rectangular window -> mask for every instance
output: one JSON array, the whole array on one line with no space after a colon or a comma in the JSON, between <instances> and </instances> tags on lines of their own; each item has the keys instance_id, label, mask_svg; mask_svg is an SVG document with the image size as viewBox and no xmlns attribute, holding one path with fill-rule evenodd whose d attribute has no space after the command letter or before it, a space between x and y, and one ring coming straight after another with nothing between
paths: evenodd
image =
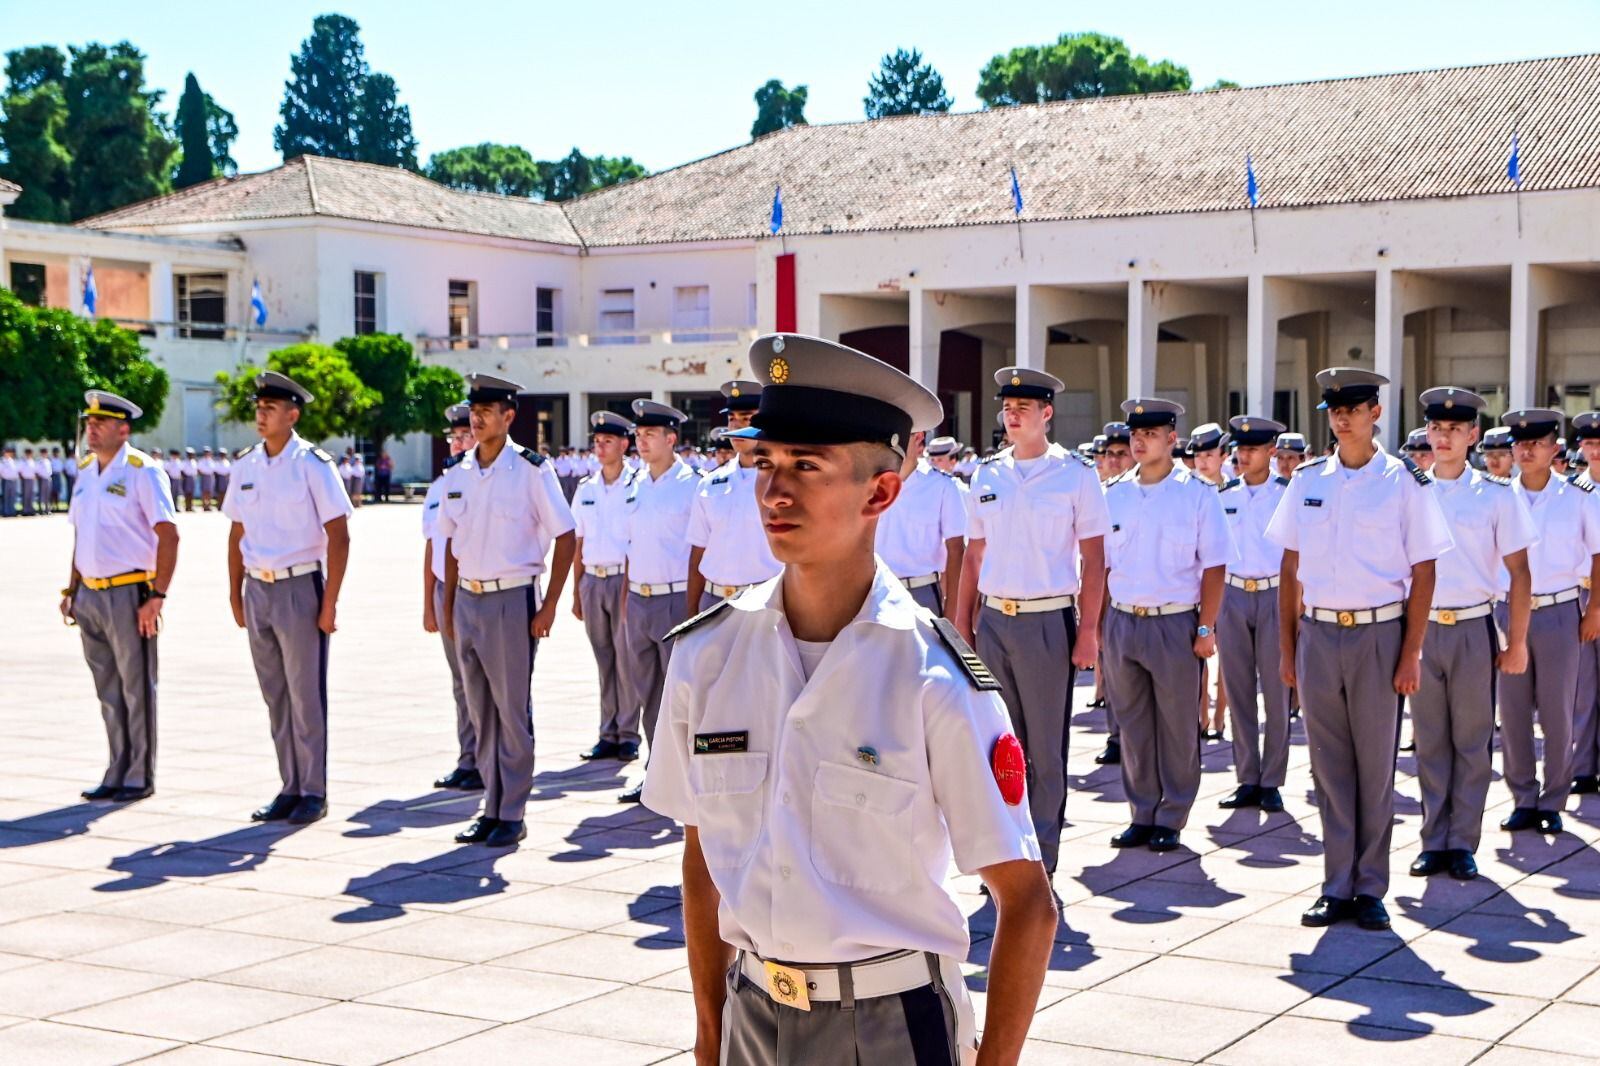
<instances>
[{"instance_id":1,"label":"rectangular window","mask_svg":"<svg viewBox=\"0 0 1600 1066\"><path fill-rule=\"evenodd\" d=\"M354 273L354 308L353 331L356 336L378 332L379 275L373 272L358 271Z\"/></svg>"},{"instance_id":2,"label":"rectangular window","mask_svg":"<svg viewBox=\"0 0 1600 1066\"><path fill-rule=\"evenodd\" d=\"M554 347L556 328L556 290L539 287L536 291L536 314L535 329L538 336L535 341L535 347Z\"/></svg>"},{"instance_id":3,"label":"rectangular window","mask_svg":"<svg viewBox=\"0 0 1600 1066\"><path fill-rule=\"evenodd\" d=\"M635 327L634 292L632 288L620 289L607 289L602 291L599 308L597 344L636 344L637 338L631 334Z\"/></svg>"},{"instance_id":4,"label":"rectangular window","mask_svg":"<svg viewBox=\"0 0 1600 1066\"><path fill-rule=\"evenodd\" d=\"M9 276L9 287L19 300L26 304L36 307L45 307L46 295L46 267L42 264L13 261L10 265Z\"/></svg>"},{"instance_id":5,"label":"rectangular window","mask_svg":"<svg viewBox=\"0 0 1600 1066\"><path fill-rule=\"evenodd\" d=\"M227 278L226 274L177 274L174 279L176 290L176 311L179 337L205 339L222 339L226 332Z\"/></svg>"},{"instance_id":6,"label":"rectangular window","mask_svg":"<svg viewBox=\"0 0 1600 1066\"><path fill-rule=\"evenodd\" d=\"M710 326L710 311L709 286L680 286L675 288L672 318L672 339L674 343L703 343L712 339L706 329Z\"/></svg>"},{"instance_id":7,"label":"rectangular window","mask_svg":"<svg viewBox=\"0 0 1600 1066\"><path fill-rule=\"evenodd\" d=\"M450 280L448 284L448 331L451 349L478 348L477 324L476 281Z\"/></svg>"},{"instance_id":8,"label":"rectangular window","mask_svg":"<svg viewBox=\"0 0 1600 1066\"><path fill-rule=\"evenodd\" d=\"M747 298L746 321L749 326L756 326L758 319L758 309L757 284L752 282L748 286Z\"/></svg>"}]
</instances>

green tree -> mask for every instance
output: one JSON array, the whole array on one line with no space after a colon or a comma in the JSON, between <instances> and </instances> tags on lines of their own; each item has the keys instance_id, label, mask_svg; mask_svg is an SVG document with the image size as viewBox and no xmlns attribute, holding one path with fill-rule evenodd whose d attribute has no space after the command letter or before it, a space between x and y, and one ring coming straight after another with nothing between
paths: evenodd
<instances>
[{"instance_id":1,"label":"green tree","mask_svg":"<svg viewBox=\"0 0 1600 1066\"><path fill-rule=\"evenodd\" d=\"M543 189L541 165L521 146L486 143L462 147L432 154L423 173L432 180L457 189L519 197L530 197Z\"/></svg>"},{"instance_id":2,"label":"green tree","mask_svg":"<svg viewBox=\"0 0 1600 1066\"><path fill-rule=\"evenodd\" d=\"M356 157L360 161L415 170L418 166L416 151L417 141L413 135L409 107L398 102L398 91L393 78L386 74L372 73L364 81L355 121Z\"/></svg>"},{"instance_id":3,"label":"green tree","mask_svg":"<svg viewBox=\"0 0 1600 1066\"><path fill-rule=\"evenodd\" d=\"M1121 39L1096 33L1062 34L1054 44L1018 47L1005 54L993 56L982 69L977 94L986 106L992 107L1070 99L1187 90L1192 86L1188 69L1166 60L1153 63L1144 56L1132 54Z\"/></svg>"},{"instance_id":4,"label":"green tree","mask_svg":"<svg viewBox=\"0 0 1600 1066\"><path fill-rule=\"evenodd\" d=\"M66 146L71 155L72 211L76 219L170 192L171 162L178 149L166 130L165 117L156 110L163 93L144 88L144 56L131 43L121 42L111 46L94 43L71 48L71 65L63 85L68 108Z\"/></svg>"},{"instance_id":5,"label":"green tree","mask_svg":"<svg viewBox=\"0 0 1600 1066\"><path fill-rule=\"evenodd\" d=\"M105 389L133 401L144 413L132 425L136 431L159 423L169 393L170 379L167 371L150 360L137 334L106 320L89 321L60 309L51 313L72 319L83 337L85 372L84 387Z\"/></svg>"},{"instance_id":6,"label":"green tree","mask_svg":"<svg viewBox=\"0 0 1600 1066\"><path fill-rule=\"evenodd\" d=\"M1203 91L1213 91L1227 89L1237 89L1241 87L1239 83L1226 79L1219 78L1209 85L1205 87Z\"/></svg>"},{"instance_id":7,"label":"green tree","mask_svg":"<svg viewBox=\"0 0 1600 1066\"><path fill-rule=\"evenodd\" d=\"M0 176L22 186L23 193L7 211L12 217L53 222L71 221L71 155L65 143L68 112L64 89L65 57L57 48L42 46L9 51L6 64L7 92L0 99Z\"/></svg>"},{"instance_id":8,"label":"green tree","mask_svg":"<svg viewBox=\"0 0 1600 1066\"><path fill-rule=\"evenodd\" d=\"M179 102L175 118L175 129L182 151L181 160L173 182L175 188L185 188L211 179L216 176L217 171L211 148L207 109L207 97L201 90L195 75L191 72L187 75L184 90Z\"/></svg>"},{"instance_id":9,"label":"green tree","mask_svg":"<svg viewBox=\"0 0 1600 1066\"><path fill-rule=\"evenodd\" d=\"M206 127L213 163L217 173L230 177L237 173L237 163L231 155L231 147L238 134L238 128L233 113L220 106L210 95L206 93Z\"/></svg>"},{"instance_id":10,"label":"green tree","mask_svg":"<svg viewBox=\"0 0 1600 1066\"><path fill-rule=\"evenodd\" d=\"M311 154L346 159L355 158L355 124L361 90L368 71L357 22L342 15L322 15L314 18L311 36L302 41L299 53L291 59L291 73L280 108L281 124L274 130L274 143L285 159Z\"/></svg>"},{"instance_id":11,"label":"green tree","mask_svg":"<svg viewBox=\"0 0 1600 1066\"><path fill-rule=\"evenodd\" d=\"M889 116L948 111L954 102L945 90L943 79L931 64L925 63L919 50L897 49L894 53L883 56L879 71L869 79L868 96L863 100L867 119L875 119Z\"/></svg>"},{"instance_id":12,"label":"green tree","mask_svg":"<svg viewBox=\"0 0 1600 1066\"><path fill-rule=\"evenodd\" d=\"M777 79L771 79L755 92L754 98L758 108L758 113L751 130L752 139L792 126L807 124L803 112L809 90L803 85L788 89Z\"/></svg>"},{"instance_id":13,"label":"green tree","mask_svg":"<svg viewBox=\"0 0 1600 1066\"><path fill-rule=\"evenodd\" d=\"M374 448L379 450L389 438L411 433L436 430L446 407L461 400L465 393L464 381L456 371L440 366L424 366L416 357L412 344L399 334L375 333L341 339L333 346L345 356L351 368L365 385L374 391L379 399L358 418L356 434L372 439Z\"/></svg>"},{"instance_id":14,"label":"green tree","mask_svg":"<svg viewBox=\"0 0 1600 1066\"><path fill-rule=\"evenodd\" d=\"M634 180L647 176L647 170L628 156L613 157L597 156L592 158L592 189L604 188Z\"/></svg>"},{"instance_id":15,"label":"green tree","mask_svg":"<svg viewBox=\"0 0 1600 1066\"><path fill-rule=\"evenodd\" d=\"M357 432L361 418L379 399L378 394L364 384L352 369L344 354L329 346L308 342L288 346L268 354L266 368L287 375L310 391L315 398L302 412L296 431L304 438L316 442ZM247 362L239 366L235 373L217 372L216 381L222 388L221 408L224 420L241 423L252 423L254 419L254 380L261 368Z\"/></svg>"},{"instance_id":16,"label":"green tree","mask_svg":"<svg viewBox=\"0 0 1600 1066\"><path fill-rule=\"evenodd\" d=\"M587 157L575 147L561 160L539 163L541 174L541 194L543 199L554 202L564 201L594 190L636 179L646 174L645 169L627 156L611 158L603 156Z\"/></svg>"}]
</instances>

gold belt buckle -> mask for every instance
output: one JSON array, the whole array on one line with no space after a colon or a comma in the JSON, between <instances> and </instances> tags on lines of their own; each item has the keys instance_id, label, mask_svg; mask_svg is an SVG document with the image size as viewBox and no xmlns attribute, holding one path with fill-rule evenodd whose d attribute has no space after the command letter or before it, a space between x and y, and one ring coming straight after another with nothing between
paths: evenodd
<instances>
[{"instance_id":1,"label":"gold belt buckle","mask_svg":"<svg viewBox=\"0 0 1600 1066\"><path fill-rule=\"evenodd\" d=\"M1151 612L1150 608L1142 606L1135 606L1133 612L1136 617L1144 618L1149 616Z\"/></svg>"},{"instance_id":2,"label":"gold belt buckle","mask_svg":"<svg viewBox=\"0 0 1600 1066\"><path fill-rule=\"evenodd\" d=\"M258 574L259 579L265 583L274 583L276 579L275 571L271 569L263 569Z\"/></svg>"},{"instance_id":3,"label":"gold belt buckle","mask_svg":"<svg viewBox=\"0 0 1600 1066\"><path fill-rule=\"evenodd\" d=\"M1446 609L1439 611L1438 621L1442 624L1451 626L1455 625L1457 620L1455 611Z\"/></svg>"},{"instance_id":4,"label":"gold belt buckle","mask_svg":"<svg viewBox=\"0 0 1600 1066\"><path fill-rule=\"evenodd\" d=\"M1000 609L1004 615L1013 617L1018 614L1019 606L1018 601L1011 599L1003 599L1000 604Z\"/></svg>"},{"instance_id":5,"label":"gold belt buckle","mask_svg":"<svg viewBox=\"0 0 1600 1066\"><path fill-rule=\"evenodd\" d=\"M1258 590L1258 583L1256 579L1246 579L1244 583L1244 591L1252 593Z\"/></svg>"},{"instance_id":6,"label":"gold belt buckle","mask_svg":"<svg viewBox=\"0 0 1600 1066\"><path fill-rule=\"evenodd\" d=\"M736 594L737 590L737 586L726 585L720 587L719 595L725 598L729 598Z\"/></svg>"},{"instance_id":7,"label":"gold belt buckle","mask_svg":"<svg viewBox=\"0 0 1600 1066\"><path fill-rule=\"evenodd\" d=\"M642 583L640 587L640 595L646 597L650 597L652 594L650 585Z\"/></svg>"},{"instance_id":8,"label":"gold belt buckle","mask_svg":"<svg viewBox=\"0 0 1600 1066\"><path fill-rule=\"evenodd\" d=\"M1350 611L1339 611L1337 614L1337 624L1342 627L1350 628L1355 626L1356 623L1354 613Z\"/></svg>"},{"instance_id":9,"label":"gold belt buckle","mask_svg":"<svg viewBox=\"0 0 1600 1066\"><path fill-rule=\"evenodd\" d=\"M766 972L768 993L773 999L785 1005L804 1011L811 1010L806 979L803 971L782 966L774 962L764 961L763 965Z\"/></svg>"},{"instance_id":10,"label":"gold belt buckle","mask_svg":"<svg viewBox=\"0 0 1600 1066\"><path fill-rule=\"evenodd\" d=\"M483 590L483 585L482 581L469 579L468 583L468 587L470 591L476 594L481 594Z\"/></svg>"}]
</instances>

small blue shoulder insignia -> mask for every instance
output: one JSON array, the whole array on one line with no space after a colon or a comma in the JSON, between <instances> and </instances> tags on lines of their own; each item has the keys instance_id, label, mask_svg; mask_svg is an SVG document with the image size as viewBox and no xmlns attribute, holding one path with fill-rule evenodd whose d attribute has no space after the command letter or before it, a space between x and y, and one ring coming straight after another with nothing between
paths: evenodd
<instances>
[{"instance_id":1,"label":"small blue shoulder insignia","mask_svg":"<svg viewBox=\"0 0 1600 1066\"><path fill-rule=\"evenodd\" d=\"M1220 491L1226 491L1234 488L1242 484L1242 478L1236 477L1223 483L1220 487Z\"/></svg>"},{"instance_id":2,"label":"small blue shoulder insignia","mask_svg":"<svg viewBox=\"0 0 1600 1066\"><path fill-rule=\"evenodd\" d=\"M1581 480L1575 477L1568 481L1575 487L1586 493L1591 493L1595 491L1595 487L1594 483L1586 480Z\"/></svg>"},{"instance_id":3,"label":"small blue shoulder insignia","mask_svg":"<svg viewBox=\"0 0 1600 1066\"><path fill-rule=\"evenodd\" d=\"M1511 478L1484 473L1480 475L1483 480L1500 486L1509 487L1511 484Z\"/></svg>"},{"instance_id":4,"label":"small blue shoulder insignia","mask_svg":"<svg viewBox=\"0 0 1600 1066\"><path fill-rule=\"evenodd\" d=\"M1290 479L1281 475L1277 475L1273 479L1275 483L1284 486L1288 486L1290 483Z\"/></svg>"},{"instance_id":5,"label":"small blue shoulder insignia","mask_svg":"<svg viewBox=\"0 0 1600 1066\"><path fill-rule=\"evenodd\" d=\"M234 453L233 460L240 460L260 446L258 441L258 444L247 446Z\"/></svg>"},{"instance_id":6,"label":"small blue shoulder insignia","mask_svg":"<svg viewBox=\"0 0 1600 1066\"><path fill-rule=\"evenodd\" d=\"M466 451L449 457L443 462L443 469L447 470L460 463L466 455Z\"/></svg>"},{"instance_id":7,"label":"small blue shoulder insignia","mask_svg":"<svg viewBox=\"0 0 1600 1066\"><path fill-rule=\"evenodd\" d=\"M1069 450L1068 454L1075 458L1085 466L1091 469L1095 469L1095 463L1093 458L1089 456L1085 456L1076 450Z\"/></svg>"},{"instance_id":8,"label":"small blue shoulder insignia","mask_svg":"<svg viewBox=\"0 0 1600 1066\"><path fill-rule=\"evenodd\" d=\"M539 453L532 448L524 447L519 447L518 452L522 457L536 467L540 466L545 462L545 458Z\"/></svg>"},{"instance_id":9,"label":"small blue shoulder insignia","mask_svg":"<svg viewBox=\"0 0 1600 1066\"><path fill-rule=\"evenodd\" d=\"M1329 457L1325 455L1316 458L1304 461L1296 469L1296 473L1307 470L1320 465L1326 463Z\"/></svg>"},{"instance_id":10,"label":"small blue shoulder insignia","mask_svg":"<svg viewBox=\"0 0 1600 1066\"><path fill-rule=\"evenodd\" d=\"M730 605L731 600L723 599L697 614L667 631L663 639L671 640L678 636L688 632L715 618Z\"/></svg>"}]
</instances>

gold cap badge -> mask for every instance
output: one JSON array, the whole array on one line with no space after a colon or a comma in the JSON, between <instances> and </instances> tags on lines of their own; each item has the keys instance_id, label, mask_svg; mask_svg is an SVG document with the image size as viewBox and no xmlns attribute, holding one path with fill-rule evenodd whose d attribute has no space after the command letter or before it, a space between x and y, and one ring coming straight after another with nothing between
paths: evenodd
<instances>
[{"instance_id":1,"label":"gold cap badge","mask_svg":"<svg viewBox=\"0 0 1600 1066\"><path fill-rule=\"evenodd\" d=\"M1013 375L1010 381L1011 385L1016 386L1021 385L1021 380L1019 375Z\"/></svg>"},{"instance_id":2,"label":"gold cap badge","mask_svg":"<svg viewBox=\"0 0 1600 1066\"><path fill-rule=\"evenodd\" d=\"M773 383L780 385L785 383L789 375L789 367L786 361L780 358L774 358L769 365L769 375ZM773 346L778 347L779 342L775 341Z\"/></svg>"},{"instance_id":3,"label":"gold cap badge","mask_svg":"<svg viewBox=\"0 0 1600 1066\"><path fill-rule=\"evenodd\" d=\"M737 386L733 386L730 391L730 396L735 398L741 396L741 390Z\"/></svg>"},{"instance_id":4,"label":"gold cap badge","mask_svg":"<svg viewBox=\"0 0 1600 1066\"><path fill-rule=\"evenodd\" d=\"M1250 428L1250 423L1246 420L1241 423L1241 431L1248 432Z\"/></svg>"},{"instance_id":5,"label":"gold cap badge","mask_svg":"<svg viewBox=\"0 0 1600 1066\"><path fill-rule=\"evenodd\" d=\"M1144 409L1143 405L1136 405L1134 409L1134 414L1140 414L1144 413Z\"/></svg>"}]
</instances>

